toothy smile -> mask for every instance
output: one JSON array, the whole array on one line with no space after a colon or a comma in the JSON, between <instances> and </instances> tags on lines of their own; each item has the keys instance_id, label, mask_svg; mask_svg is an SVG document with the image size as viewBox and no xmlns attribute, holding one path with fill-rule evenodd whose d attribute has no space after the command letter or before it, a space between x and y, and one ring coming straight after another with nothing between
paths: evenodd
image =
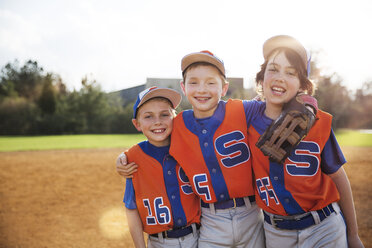
<instances>
[{"instance_id":1,"label":"toothy smile","mask_svg":"<svg viewBox=\"0 0 372 248\"><path fill-rule=\"evenodd\" d=\"M156 134L165 132L166 129L164 128L160 129L156 129L151 131L154 133L156 133Z\"/></svg>"},{"instance_id":2,"label":"toothy smile","mask_svg":"<svg viewBox=\"0 0 372 248\"><path fill-rule=\"evenodd\" d=\"M206 101L210 99L210 97L196 97L194 98L198 101Z\"/></svg>"},{"instance_id":3,"label":"toothy smile","mask_svg":"<svg viewBox=\"0 0 372 248\"><path fill-rule=\"evenodd\" d=\"M282 94L287 91L284 89L284 88L276 86L274 86L270 89L272 90L274 94Z\"/></svg>"}]
</instances>

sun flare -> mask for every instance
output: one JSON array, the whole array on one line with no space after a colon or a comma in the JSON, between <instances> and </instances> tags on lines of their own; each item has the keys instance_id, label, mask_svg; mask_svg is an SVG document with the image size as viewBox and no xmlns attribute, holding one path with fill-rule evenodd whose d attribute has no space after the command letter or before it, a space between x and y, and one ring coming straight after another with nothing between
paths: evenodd
<instances>
[{"instance_id":1,"label":"sun flare","mask_svg":"<svg viewBox=\"0 0 372 248\"><path fill-rule=\"evenodd\" d=\"M120 208L116 207L104 212L101 217L99 221L100 230L105 237L111 239L119 239L124 237L127 232L129 232L129 231L126 219L124 208Z\"/></svg>"}]
</instances>

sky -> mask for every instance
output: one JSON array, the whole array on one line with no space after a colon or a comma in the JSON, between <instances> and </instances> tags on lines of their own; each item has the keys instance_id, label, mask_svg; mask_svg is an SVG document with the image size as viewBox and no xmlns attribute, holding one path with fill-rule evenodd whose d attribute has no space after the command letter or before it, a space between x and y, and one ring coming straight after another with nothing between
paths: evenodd
<instances>
[{"instance_id":1,"label":"sky","mask_svg":"<svg viewBox=\"0 0 372 248\"><path fill-rule=\"evenodd\" d=\"M147 78L181 78L180 61L185 54L208 49L224 61L228 77L244 77L245 87L253 87L255 75L263 62L262 47L265 40L275 35L284 34L295 37L315 56L325 75L335 73L342 79L342 84L351 90L359 89L365 81L372 81L372 34L371 30L372 18L372 1L368 0L314 0L310 1L294 0L192 0L185 1L171 0L107 0L103 1L73 0L0 0L0 68L16 59L22 64L29 59L34 60L47 72L58 73L69 89L80 89L82 77L97 81L106 93L132 87L145 83Z\"/></svg>"}]
</instances>

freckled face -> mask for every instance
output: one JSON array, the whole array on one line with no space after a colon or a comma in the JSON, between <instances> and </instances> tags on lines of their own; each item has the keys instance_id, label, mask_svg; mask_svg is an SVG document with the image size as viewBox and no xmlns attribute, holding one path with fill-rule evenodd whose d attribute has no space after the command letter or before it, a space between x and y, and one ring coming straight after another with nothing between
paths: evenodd
<instances>
[{"instance_id":1,"label":"freckled face","mask_svg":"<svg viewBox=\"0 0 372 248\"><path fill-rule=\"evenodd\" d=\"M300 89L300 82L298 74L295 68L290 64L285 55L284 52L278 52L280 53L273 54L269 60L264 74L263 87L263 93L265 97L267 103L267 107L271 106L280 107L280 108L297 94Z\"/></svg>"},{"instance_id":2,"label":"freckled face","mask_svg":"<svg viewBox=\"0 0 372 248\"><path fill-rule=\"evenodd\" d=\"M225 96L228 89L228 84L224 84L219 71L215 67L206 65L202 65L189 69L186 73L186 78L185 82L181 83L181 87L183 92L192 106L196 118L204 118L212 116L214 112L217 107L221 97Z\"/></svg>"}]
</instances>

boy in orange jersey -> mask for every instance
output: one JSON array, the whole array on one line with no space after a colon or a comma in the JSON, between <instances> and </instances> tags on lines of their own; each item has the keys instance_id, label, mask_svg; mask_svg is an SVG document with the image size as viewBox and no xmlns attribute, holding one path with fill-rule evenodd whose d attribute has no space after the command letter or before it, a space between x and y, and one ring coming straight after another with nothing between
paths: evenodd
<instances>
[{"instance_id":1,"label":"boy in orange jersey","mask_svg":"<svg viewBox=\"0 0 372 248\"><path fill-rule=\"evenodd\" d=\"M256 105L263 104L260 102L235 100L221 101L221 97L225 96L229 86L226 80L224 63L208 50L186 55L182 60L181 65L183 79L181 86L183 92L192 106L192 110L183 111L174 119L174 129L172 135L170 152L177 161L184 163L183 168L186 174L190 179L194 192L201 198L202 213L199 243L199 247L264 247L264 241L262 213L256 204L254 198L254 190L252 181L251 160L247 137L247 123L255 111Z\"/></svg>"},{"instance_id":2,"label":"boy in orange jersey","mask_svg":"<svg viewBox=\"0 0 372 248\"><path fill-rule=\"evenodd\" d=\"M305 248L322 247L364 247L359 238L353 199L349 182L342 165L346 162L344 157L331 128L332 116L320 110L317 111L315 123L305 139L301 141L288 158L281 164L272 161L259 150L255 145L268 126L281 114L283 106L300 92L304 92L310 95L314 92L313 84L308 80L308 74L310 63L306 50L298 41L289 36L279 35L268 39L263 46L263 52L265 61L256 77L256 83L260 93L265 102L259 113L252 121L248 131L248 139L252 154L252 163L256 186L256 202L263 209L265 222L264 227L267 247L301 247Z\"/></svg>"},{"instance_id":3,"label":"boy in orange jersey","mask_svg":"<svg viewBox=\"0 0 372 248\"><path fill-rule=\"evenodd\" d=\"M181 84L183 92L194 109L181 112L175 119L170 151L171 155L186 164L180 163L190 181L193 191L201 198L202 214L198 247L264 247L263 218L261 210L255 205L250 154L247 138L247 122L255 112L255 107L264 103L256 101L229 100L226 102L220 100L225 95L228 89L223 62L207 50L187 55L182 59L181 66L183 77ZM126 162L125 156L119 156L116 164L118 173L124 176L134 173L140 167Z\"/></svg>"},{"instance_id":4,"label":"boy in orange jersey","mask_svg":"<svg viewBox=\"0 0 372 248\"><path fill-rule=\"evenodd\" d=\"M131 179L127 179L124 200L130 232L136 247L145 247L143 232L149 233L147 243L149 247L197 247L198 233L200 218L200 205L198 197L193 193L188 180L178 163L169 155L170 136L173 126L174 110L180 102L181 96L178 92L171 89L152 87L140 93L134 106L133 125L147 137L147 141L141 142L125 152L129 162L133 162L140 166Z\"/></svg>"},{"instance_id":5,"label":"boy in orange jersey","mask_svg":"<svg viewBox=\"0 0 372 248\"><path fill-rule=\"evenodd\" d=\"M191 185L195 193L201 198L202 212L199 247L264 247L264 237L262 227L263 218L261 213L254 201L254 191L251 168L251 157L247 137L247 125L265 103L256 101L247 101L235 100L221 101L221 97L225 96L228 89L228 83L225 78L225 70L223 62L211 53L206 51L186 55L182 60L181 67L183 74L182 90L194 108L183 112L175 118L170 152L177 160L182 161L182 166L186 174L191 179ZM118 173L126 177L138 168L130 164L126 165L125 157L119 156L116 164Z\"/></svg>"}]
</instances>

